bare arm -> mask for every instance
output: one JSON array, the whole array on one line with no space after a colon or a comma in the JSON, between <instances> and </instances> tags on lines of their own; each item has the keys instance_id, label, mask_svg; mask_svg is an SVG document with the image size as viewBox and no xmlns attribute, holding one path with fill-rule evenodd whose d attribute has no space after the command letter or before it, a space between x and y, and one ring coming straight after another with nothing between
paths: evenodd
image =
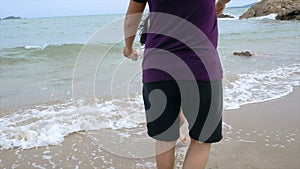
<instances>
[{"instance_id":1,"label":"bare arm","mask_svg":"<svg viewBox=\"0 0 300 169\"><path fill-rule=\"evenodd\" d=\"M124 25L124 29L125 43L126 45L123 51L124 56L131 58L134 58L137 54L133 47L133 45L136 33L140 22L142 17L142 14L145 8L146 4L147 3L139 3L132 0L130 0L129 6L126 15Z\"/></svg>"},{"instance_id":2,"label":"bare arm","mask_svg":"<svg viewBox=\"0 0 300 169\"><path fill-rule=\"evenodd\" d=\"M223 14L226 6L226 4L230 2L230 0L218 0L216 4L216 8L217 16L219 16Z\"/></svg>"}]
</instances>

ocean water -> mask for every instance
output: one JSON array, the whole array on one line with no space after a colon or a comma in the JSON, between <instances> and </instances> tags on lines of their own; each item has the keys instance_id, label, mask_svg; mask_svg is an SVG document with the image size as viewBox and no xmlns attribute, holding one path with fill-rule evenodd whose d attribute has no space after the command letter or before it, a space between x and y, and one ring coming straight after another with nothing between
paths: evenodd
<instances>
[{"instance_id":1,"label":"ocean water","mask_svg":"<svg viewBox=\"0 0 300 169\"><path fill-rule=\"evenodd\" d=\"M0 27L0 141L0 149L6 149L19 147L24 149L41 146L60 144L66 135L83 130L93 130L110 129L115 130L136 128L145 122L141 92L141 60L135 61L124 60L122 53L123 42L111 43L110 40L122 34L117 27L121 25L119 19L123 15L99 15L95 16L82 16L47 18L38 18L15 20L0 20ZM300 78L300 50L299 46L300 38L300 21L276 21L274 15L245 20L238 20L238 16L247 9L228 9L226 12L236 17L232 19L219 19L220 34L219 41L219 51L224 69L224 93L225 109L238 109L241 105L279 98L293 91L293 86L298 86ZM247 57L233 56L234 51L247 51L254 53L254 57ZM93 38L101 29L110 24L109 31ZM131 74L122 71L122 66L126 67ZM106 55L102 60L97 60L99 55ZM95 71L92 65L96 66L97 70ZM88 55L84 55L87 50ZM86 43L96 40L92 43Z\"/></svg>"}]
</instances>

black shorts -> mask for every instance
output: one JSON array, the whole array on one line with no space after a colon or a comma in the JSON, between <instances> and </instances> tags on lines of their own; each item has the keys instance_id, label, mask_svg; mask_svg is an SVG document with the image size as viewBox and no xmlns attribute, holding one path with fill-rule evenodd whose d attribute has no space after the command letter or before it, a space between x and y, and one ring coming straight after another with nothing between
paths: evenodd
<instances>
[{"instance_id":1,"label":"black shorts","mask_svg":"<svg viewBox=\"0 0 300 169\"><path fill-rule=\"evenodd\" d=\"M222 138L222 122L223 100L222 80L219 81L210 81L212 82L204 81L163 81L147 83L143 84L143 96L146 113L148 135L155 139L163 141L174 141L179 138L180 118L179 114L181 109L188 122L189 126L189 134L192 139L202 142L209 143L219 142Z\"/></svg>"}]
</instances>

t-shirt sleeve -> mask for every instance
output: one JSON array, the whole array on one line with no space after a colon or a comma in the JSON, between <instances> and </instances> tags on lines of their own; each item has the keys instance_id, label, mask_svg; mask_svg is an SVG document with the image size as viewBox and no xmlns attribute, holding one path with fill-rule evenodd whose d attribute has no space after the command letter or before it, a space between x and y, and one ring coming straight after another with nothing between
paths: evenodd
<instances>
[{"instance_id":1,"label":"t-shirt sleeve","mask_svg":"<svg viewBox=\"0 0 300 169\"><path fill-rule=\"evenodd\" d=\"M149 0L132 0L139 3L145 3Z\"/></svg>"}]
</instances>

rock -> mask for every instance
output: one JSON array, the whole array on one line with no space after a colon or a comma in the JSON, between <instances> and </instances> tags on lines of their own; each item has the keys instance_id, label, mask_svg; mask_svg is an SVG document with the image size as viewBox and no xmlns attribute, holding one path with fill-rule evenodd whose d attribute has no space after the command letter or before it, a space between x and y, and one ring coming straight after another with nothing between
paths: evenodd
<instances>
[{"instance_id":1,"label":"rock","mask_svg":"<svg viewBox=\"0 0 300 169\"><path fill-rule=\"evenodd\" d=\"M235 52L232 54L239 56L248 56L249 57L254 55L249 52L250 51L246 51L244 52Z\"/></svg>"},{"instance_id":2,"label":"rock","mask_svg":"<svg viewBox=\"0 0 300 169\"><path fill-rule=\"evenodd\" d=\"M300 0L263 0L257 3L249 9L243 14L238 18L242 19L246 19L254 17L265 16L271 14L284 14L289 13L296 10L300 10Z\"/></svg>"},{"instance_id":3,"label":"rock","mask_svg":"<svg viewBox=\"0 0 300 169\"><path fill-rule=\"evenodd\" d=\"M290 12L277 15L276 18L278 20L300 20L300 9L298 10L297 10Z\"/></svg>"},{"instance_id":4,"label":"rock","mask_svg":"<svg viewBox=\"0 0 300 169\"><path fill-rule=\"evenodd\" d=\"M217 17L220 18L233 18L235 17L228 14L223 14Z\"/></svg>"},{"instance_id":5,"label":"rock","mask_svg":"<svg viewBox=\"0 0 300 169\"><path fill-rule=\"evenodd\" d=\"M16 19L23 19L21 17L9 16L4 18L3 19L3 20Z\"/></svg>"}]
</instances>

